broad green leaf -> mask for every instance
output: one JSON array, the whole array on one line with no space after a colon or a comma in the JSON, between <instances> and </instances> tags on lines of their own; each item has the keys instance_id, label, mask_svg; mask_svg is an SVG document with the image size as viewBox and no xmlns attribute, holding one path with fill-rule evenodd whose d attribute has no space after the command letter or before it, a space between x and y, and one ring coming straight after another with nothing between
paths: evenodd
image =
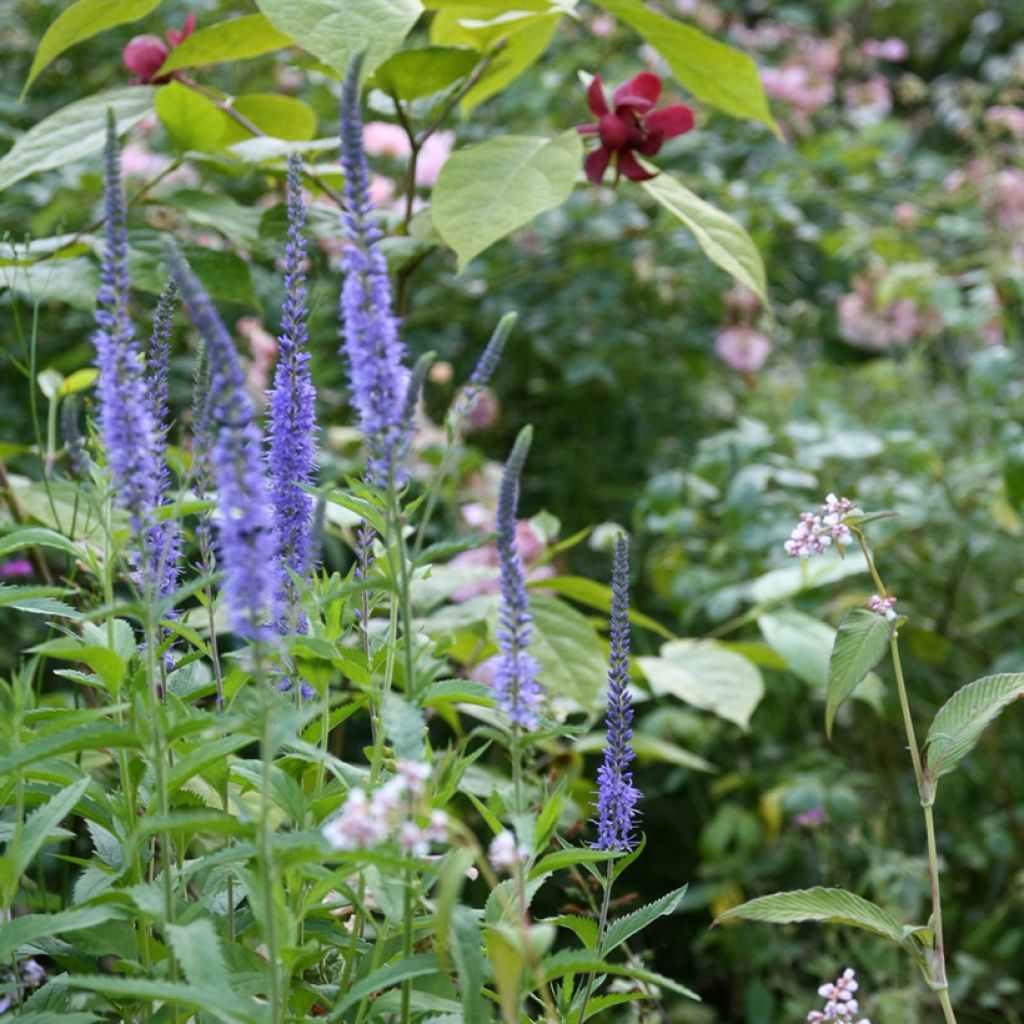
<instances>
[{"instance_id":1,"label":"broad green leaf","mask_svg":"<svg viewBox=\"0 0 1024 1024\"><path fill-rule=\"evenodd\" d=\"M88 1024L101 1019L91 1012L70 1012L66 1010L41 1010L37 1011L27 1010L19 1013L17 1017L18 1024Z\"/></svg>"},{"instance_id":2,"label":"broad green leaf","mask_svg":"<svg viewBox=\"0 0 1024 1024\"><path fill-rule=\"evenodd\" d=\"M268 136L291 141L308 141L315 138L317 126L316 114L310 106L293 97L267 93L269 94L247 94L234 97L232 107L249 120ZM253 137L250 133L235 121L229 119L220 143L225 147Z\"/></svg>"},{"instance_id":3,"label":"broad green leaf","mask_svg":"<svg viewBox=\"0 0 1024 1024\"><path fill-rule=\"evenodd\" d=\"M20 137L0 160L0 191L16 182L38 172L68 165L102 150L106 139L107 111L113 111L119 135L126 132L152 110L155 88L139 86L101 92L63 107L34 125Z\"/></svg>"},{"instance_id":4,"label":"broad green leaf","mask_svg":"<svg viewBox=\"0 0 1024 1024\"><path fill-rule=\"evenodd\" d=\"M61 12L46 30L37 49L22 92L22 100L40 73L58 56L69 48L110 28L135 21L144 17L160 5L161 0L77 0Z\"/></svg>"},{"instance_id":5,"label":"broad green leaf","mask_svg":"<svg viewBox=\"0 0 1024 1024\"><path fill-rule=\"evenodd\" d=\"M0 556L29 547L43 547L61 551L75 558L80 557L81 553L73 543L61 534L44 528L28 527L18 528L0 537Z\"/></svg>"},{"instance_id":6,"label":"broad green leaf","mask_svg":"<svg viewBox=\"0 0 1024 1024\"><path fill-rule=\"evenodd\" d=\"M115 652L104 647L83 644L75 637L60 637L32 648L32 653L39 653L58 660L85 663L97 674L112 693L117 690L124 678L127 667L124 660Z\"/></svg>"},{"instance_id":7,"label":"broad green leaf","mask_svg":"<svg viewBox=\"0 0 1024 1024\"><path fill-rule=\"evenodd\" d=\"M485 938L489 962L494 975L502 1016L506 1024L517 1024L520 986L520 981L526 962L526 957L518 942L512 941L500 926L492 926L487 929Z\"/></svg>"},{"instance_id":8,"label":"broad green leaf","mask_svg":"<svg viewBox=\"0 0 1024 1024\"><path fill-rule=\"evenodd\" d=\"M895 918L873 903L845 890L833 888L816 887L812 889L778 893L755 899L730 909L716 918L715 925L723 921L739 919L781 924L815 921L848 925L867 930L902 945L904 936L904 928Z\"/></svg>"},{"instance_id":9,"label":"broad green leaf","mask_svg":"<svg viewBox=\"0 0 1024 1024\"><path fill-rule=\"evenodd\" d=\"M99 750L105 748L139 748L143 743L137 731L112 724L108 722L101 721L88 723L68 729L63 729L46 735L0 759L0 774L11 772L17 768L29 765L60 754L88 750Z\"/></svg>"},{"instance_id":10,"label":"broad green leaf","mask_svg":"<svg viewBox=\"0 0 1024 1024\"><path fill-rule=\"evenodd\" d=\"M758 604L766 606L779 603L801 593L869 571L863 556L859 551L849 551L844 558L824 558L813 560L801 560L770 571L752 581L749 585L749 593L752 600Z\"/></svg>"},{"instance_id":11,"label":"broad green leaf","mask_svg":"<svg viewBox=\"0 0 1024 1024\"><path fill-rule=\"evenodd\" d=\"M548 5L532 10L528 4L516 4L513 10L476 5L440 11L431 22L430 39L435 44L471 47L483 53L492 53L491 64L459 104L464 117L481 103L502 90L531 66L543 55L562 18L561 11L553 13Z\"/></svg>"},{"instance_id":12,"label":"broad green leaf","mask_svg":"<svg viewBox=\"0 0 1024 1024\"><path fill-rule=\"evenodd\" d=\"M237 17L202 28L194 32L171 51L158 73L162 75L178 69L202 66L221 62L242 60L266 54L290 45L291 38L275 29L263 14L250 14Z\"/></svg>"},{"instance_id":13,"label":"broad green leaf","mask_svg":"<svg viewBox=\"0 0 1024 1024\"><path fill-rule=\"evenodd\" d=\"M210 920L201 918L184 925L165 925L176 958L188 982L193 985L216 988L224 985L229 973L218 935Z\"/></svg>"},{"instance_id":14,"label":"broad green leaf","mask_svg":"<svg viewBox=\"0 0 1024 1024\"><path fill-rule=\"evenodd\" d=\"M660 898L612 922L608 926L600 948L601 957L605 957L624 942L658 918L675 912L686 893L688 886L684 885Z\"/></svg>"},{"instance_id":15,"label":"broad green leaf","mask_svg":"<svg viewBox=\"0 0 1024 1024\"><path fill-rule=\"evenodd\" d=\"M73 988L96 992L117 999L159 1000L200 1011L207 1016L227 1024L260 1024L262 1018L254 1004L233 994L222 979L217 985L199 985L168 981L106 975L88 975L84 976L65 976L54 980Z\"/></svg>"},{"instance_id":16,"label":"broad green leaf","mask_svg":"<svg viewBox=\"0 0 1024 1024\"><path fill-rule=\"evenodd\" d=\"M38 852L47 842L52 832L73 809L89 785L90 779L87 777L79 780L70 787L60 790L46 803L35 809L25 820L14 862L14 880L19 879L29 867ZM8 855L16 851L8 850Z\"/></svg>"},{"instance_id":17,"label":"broad green leaf","mask_svg":"<svg viewBox=\"0 0 1024 1024\"><path fill-rule=\"evenodd\" d=\"M758 668L746 658L710 641L678 640L663 645L658 657L639 657L636 662L656 694L669 694L692 705L712 712L744 729L749 728L749 720L764 693L763 679Z\"/></svg>"},{"instance_id":18,"label":"broad green leaf","mask_svg":"<svg viewBox=\"0 0 1024 1024\"><path fill-rule=\"evenodd\" d=\"M829 664L828 691L826 710L826 734L831 737L835 712L886 654L895 626L883 616L864 608L856 608L847 613L839 625Z\"/></svg>"},{"instance_id":19,"label":"broad green leaf","mask_svg":"<svg viewBox=\"0 0 1024 1024\"><path fill-rule=\"evenodd\" d=\"M639 0L596 0L602 7L631 26L665 58L677 80L693 93L696 98L729 114L763 123L781 138L781 134L771 114L755 62L747 55L708 36L695 27L678 22L652 10Z\"/></svg>"},{"instance_id":20,"label":"broad green leaf","mask_svg":"<svg viewBox=\"0 0 1024 1024\"><path fill-rule=\"evenodd\" d=\"M171 81L157 93L155 101L156 110L162 124L180 151L213 151L220 148L222 140L227 129L227 118L211 100L176 81Z\"/></svg>"},{"instance_id":21,"label":"broad green leaf","mask_svg":"<svg viewBox=\"0 0 1024 1024\"><path fill-rule=\"evenodd\" d=\"M585 606L608 613L611 608L612 591L608 586L586 577L569 575L539 579L527 585L557 593ZM675 635L660 623L646 615L632 608L629 611L630 622L656 633L667 640L678 639Z\"/></svg>"},{"instance_id":22,"label":"broad green leaf","mask_svg":"<svg viewBox=\"0 0 1024 1024\"><path fill-rule=\"evenodd\" d=\"M939 709L932 723L925 742L926 754L926 771L934 786L938 778L954 770L975 745L986 727L1009 705L1024 696L1024 673L1003 673L979 679L961 688Z\"/></svg>"},{"instance_id":23,"label":"broad green leaf","mask_svg":"<svg viewBox=\"0 0 1024 1024\"><path fill-rule=\"evenodd\" d=\"M30 265L0 267L0 290L6 288L31 303L50 301L64 302L78 309L89 311L95 309L95 299L99 284L99 273L92 261L85 256L64 259L44 259Z\"/></svg>"},{"instance_id":24,"label":"broad green leaf","mask_svg":"<svg viewBox=\"0 0 1024 1024\"><path fill-rule=\"evenodd\" d=\"M63 234L63 235L47 237L17 242L6 240L0 241L0 266L20 265L25 266L33 264L44 256L60 259L83 254L89 252L89 246L76 234Z\"/></svg>"},{"instance_id":25,"label":"broad green leaf","mask_svg":"<svg viewBox=\"0 0 1024 1024\"><path fill-rule=\"evenodd\" d=\"M48 937L88 929L123 917L122 912L113 906L89 906L62 911L51 914L32 914L17 916L0 928L0 957L6 962L12 953L20 947L41 937Z\"/></svg>"},{"instance_id":26,"label":"broad green leaf","mask_svg":"<svg viewBox=\"0 0 1024 1024\"><path fill-rule=\"evenodd\" d=\"M459 271L474 257L502 238L528 223L541 213L560 205L571 193L582 158L582 143L574 129L552 139L528 136L508 136L491 139L471 148L460 150L451 155L442 168L433 192L431 211L434 225L446 244L457 253Z\"/></svg>"},{"instance_id":27,"label":"broad green leaf","mask_svg":"<svg viewBox=\"0 0 1024 1024\"><path fill-rule=\"evenodd\" d=\"M757 294L768 308L769 303L765 270L759 251L745 228L723 211L702 199L669 175L662 173L654 178L642 183L644 189L693 233L706 256L714 263Z\"/></svg>"},{"instance_id":28,"label":"broad green leaf","mask_svg":"<svg viewBox=\"0 0 1024 1024\"><path fill-rule=\"evenodd\" d=\"M231 754L252 742L251 737L244 734L237 734L202 743L183 757L175 761L166 778L167 791L170 795L195 776L201 774L204 769L215 763L222 762Z\"/></svg>"},{"instance_id":29,"label":"broad green leaf","mask_svg":"<svg viewBox=\"0 0 1024 1024\"><path fill-rule=\"evenodd\" d=\"M421 0L345 0L344 4L333 0L257 0L257 5L275 27L323 63L343 74L355 56L365 54L364 73L368 73L397 50L423 11Z\"/></svg>"},{"instance_id":30,"label":"broad green leaf","mask_svg":"<svg viewBox=\"0 0 1024 1024\"><path fill-rule=\"evenodd\" d=\"M533 619L533 634L530 651L541 664L540 677L548 693L554 697L568 697L585 709L594 709L601 703L606 684L607 664L601 641L588 619L564 602L546 595L531 594L530 609Z\"/></svg>"},{"instance_id":31,"label":"broad green leaf","mask_svg":"<svg viewBox=\"0 0 1024 1024\"><path fill-rule=\"evenodd\" d=\"M569 929L576 935L588 950L596 950L598 935L597 921L592 918L573 914L566 914L558 917L545 919L542 923L551 924Z\"/></svg>"},{"instance_id":32,"label":"broad green leaf","mask_svg":"<svg viewBox=\"0 0 1024 1024\"><path fill-rule=\"evenodd\" d=\"M372 971L368 975L357 981L348 989L333 1010L328 1019L334 1021L338 1020L350 1006L354 1005L367 996L409 979L437 973L439 968L436 955L423 953L414 955L385 965Z\"/></svg>"},{"instance_id":33,"label":"broad green leaf","mask_svg":"<svg viewBox=\"0 0 1024 1024\"><path fill-rule=\"evenodd\" d=\"M65 588L38 586L14 586L0 583L0 607L9 607L31 613L63 617L77 620L83 617L82 613L72 606L55 598L74 592Z\"/></svg>"},{"instance_id":34,"label":"broad green leaf","mask_svg":"<svg viewBox=\"0 0 1024 1024\"><path fill-rule=\"evenodd\" d=\"M383 695L381 712L386 736L398 758L418 762L424 761L424 749L425 725L422 711L408 702L403 696L393 691L389 691Z\"/></svg>"},{"instance_id":35,"label":"broad green leaf","mask_svg":"<svg viewBox=\"0 0 1024 1024\"><path fill-rule=\"evenodd\" d=\"M583 974L592 972L596 974L608 974L630 978L665 989L700 1002L700 996L678 982L652 971L626 964L603 962L592 954L577 950L566 950L545 958L541 965L545 979L548 983L570 974Z\"/></svg>"},{"instance_id":36,"label":"broad green leaf","mask_svg":"<svg viewBox=\"0 0 1024 1024\"><path fill-rule=\"evenodd\" d=\"M408 101L433 95L444 90L469 74L481 59L474 49L453 47L431 46L418 49L405 50L393 55L377 68L373 77L373 84L387 94Z\"/></svg>"}]
</instances>

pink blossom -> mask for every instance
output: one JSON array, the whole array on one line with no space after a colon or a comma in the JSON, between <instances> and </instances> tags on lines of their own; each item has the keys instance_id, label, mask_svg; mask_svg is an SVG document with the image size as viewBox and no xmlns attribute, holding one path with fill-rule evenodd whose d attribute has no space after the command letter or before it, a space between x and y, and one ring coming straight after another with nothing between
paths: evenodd
<instances>
[{"instance_id":1,"label":"pink blossom","mask_svg":"<svg viewBox=\"0 0 1024 1024\"><path fill-rule=\"evenodd\" d=\"M454 133L449 131L441 131L433 134L427 138L420 151L417 161L416 168L415 181L418 186L429 187L434 185L441 169L451 152L454 145L455 137Z\"/></svg>"},{"instance_id":2,"label":"pink blossom","mask_svg":"<svg viewBox=\"0 0 1024 1024\"><path fill-rule=\"evenodd\" d=\"M731 368L740 373L752 373L762 368L772 349L771 341L766 335L747 325L740 325L722 329L717 336L714 348L716 355Z\"/></svg>"},{"instance_id":3,"label":"pink blossom","mask_svg":"<svg viewBox=\"0 0 1024 1024\"><path fill-rule=\"evenodd\" d=\"M893 210L893 218L896 224L905 229L910 229L916 225L918 216L918 211L916 206L909 202L904 201L896 204Z\"/></svg>"},{"instance_id":4,"label":"pink blossom","mask_svg":"<svg viewBox=\"0 0 1024 1024\"><path fill-rule=\"evenodd\" d=\"M483 594L496 593L500 591L500 580L497 572L500 562L496 543L491 543L455 555L448 564L455 567L495 568L494 576L467 584L455 590L450 596L453 601L461 603ZM544 541L535 531L528 520L519 520L516 525L516 546L527 567L542 555L545 549ZM527 580L534 581L549 578L555 574L554 568L548 565L534 567L527 572Z\"/></svg>"},{"instance_id":5,"label":"pink blossom","mask_svg":"<svg viewBox=\"0 0 1024 1024\"><path fill-rule=\"evenodd\" d=\"M378 209L383 209L388 207L395 195L395 182L390 178L372 174L369 187L369 197L374 206Z\"/></svg>"},{"instance_id":6,"label":"pink blossom","mask_svg":"<svg viewBox=\"0 0 1024 1024\"><path fill-rule=\"evenodd\" d=\"M191 34L195 27L196 21L196 13L189 13L180 31L168 30L166 34L169 46L155 35L142 35L132 38L123 50L122 58L125 65L134 75L131 84L163 84L178 76L178 72L158 77L157 73L169 55L171 49L176 47Z\"/></svg>"},{"instance_id":7,"label":"pink blossom","mask_svg":"<svg viewBox=\"0 0 1024 1024\"><path fill-rule=\"evenodd\" d=\"M825 820L827 812L824 806L818 805L795 815L793 821L798 827L811 829L817 827Z\"/></svg>"},{"instance_id":8,"label":"pink blossom","mask_svg":"<svg viewBox=\"0 0 1024 1024\"><path fill-rule=\"evenodd\" d=\"M405 158L411 155L411 149L408 137L404 129L400 125L379 121L365 123L363 137L364 148L368 156L377 157L384 157Z\"/></svg>"},{"instance_id":9,"label":"pink blossom","mask_svg":"<svg viewBox=\"0 0 1024 1024\"><path fill-rule=\"evenodd\" d=\"M850 121L857 127L863 128L879 122L891 112L893 104L892 92L888 81L883 75L873 75L865 82L848 84L843 90L843 99Z\"/></svg>"},{"instance_id":10,"label":"pink blossom","mask_svg":"<svg viewBox=\"0 0 1024 1024\"><path fill-rule=\"evenodd\" d=\"M834 541L841 552L843 545L850 545L853 539L850 529L844 522L845 516L853 511L853 504L849 499L837 497L834 493L829 493L817 513L802 513L798 522L784 545L785 553L791 557L805 559L824 554Z\"/></svg>"},{"instance_id":11,"label":"pink blossom","mask_svg":"<svg viewBox=\"0 0 1024 1024\"><path fill-rule=\"evenodd\" d=\"M1016 138L1024 138L1024 108L1004 105L996 105L985 109L985 122L991 127L1004 129Z\"/></svg>"},{"instance_id":12,"label":"pink blossom","mask_svg":"<svg viewBox=\"0 0 1024 1024\"><path fill-rule=\"evenodd\" d=\"M909 54L908 46L905 41L897 37L889 37L883 40L871 39L865 40L861 46L861 52L865 57L893 62L901 62L906 60Z\"/></svg>"},{"instance_id":13,"label":"pink blossom","mask_svg":"<svg viewBox=\"0 0 1024 1024\"><path fill-rule=\"evenodd\" d=\"M780 68L765 68L760 71L762 83L766 93L771 97L792 104L802 115L809 115L830 102L834 96L834 88L831 81L819 77L806 67L793 64Z\"/></svg>"},{"instance_id":14,"label":"pink blossom","mask_svg":"<svg viewBox=\"0 0 1024 1024\"><path fill-rule=\"evenodd\" d=\"M497 872L511 872L517 864L525 862L529 856L529 851L524 845L517 843L514 835L510 831L506 830L497 834L491 842L488 851L488 858L493 869Z\"/></svg>"},{"instance_id":15,"label":"pink blossom","mask_svg":"<svg viewBox=\"0 0 1024 1024\"><path fill-rule=\"evenodd\" d=\"M897 599L893 596L882 596L875 594L871 598L868 604L869 609L873 612L882 616L889 621L894 621L897 617L897 613L893 610Z\"/></svg>"},{"instance_id":16,"label":"pink blossom","mask_svg":"<svg viewBox=\"0 0 1024 1024\"><path fill-rule=\"evenodd\" d=\"M9 580L21 578L32 578L34 575L34 568L32 564L28 559L22 558L15 558L0 564L0 579L5 580Z\"/></svg>"},{"instance_id":17,"label":"pink blossom","mask_svg":"<svg viewBox=\"0 0 1024 1024\"><path fill-rule=\"evenodd\" d=\"M606 13L598 13L591 19L590 26L591 33L598 38L606 38L612 35L615 29L615 19Z\"/></svg>"}]
</instances>

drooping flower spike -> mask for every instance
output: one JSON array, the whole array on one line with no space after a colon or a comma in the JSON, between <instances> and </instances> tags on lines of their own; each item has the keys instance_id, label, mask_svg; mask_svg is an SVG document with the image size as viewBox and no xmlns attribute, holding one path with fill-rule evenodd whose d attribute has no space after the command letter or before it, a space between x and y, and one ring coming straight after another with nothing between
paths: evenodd
<instances>
[{"instance_id":1,"label":"drooping flower spike","mask_svg":"<svg viewBox=\"0 0 1024 1024\"><path fill-rule=\"evenodd\" d=\"M284 278L285 292L278 346L278 362L270 395L268 421L270 486L273 508L279 596L282 612L278 627L285 632L291 624L304 633L307 624L300 611L290 616L288 610L297 606L297 595L292 574L302 577L309 571L313 502L305 488L313 479L316 446L315 393L309 369L305 270L304 265L306 246L303 233L305 215L301 194L301 159L294 155L289 158L287 183L288 240L286 244Z\"/></svg>"},{"instance_id":2,"label":"drooping flower spike","mask_svg":"<svg viewBox=\"0 0 1024 1024\"><path fill-rule=\"evenodd\" d=\"M517 320L517 314L513 311L502 316L494 330L490 339L460 395L453 406L451 414L453 420L458 421L468 415L481 391L487 386L499 363L507 340Z\"/></svg>"},{"instance_id":3,"label":"drooping flower spike","mask_svg":"<svg viewBox=\"0 0 1024 1024\"><path fill-rule=\"evenodd\" d=\"M344 276L340 308L343 342L342 349L349 367L351 396L368 449L367 474L371 482L382 487L392 477L401 481L401 462L410 441L410 422L404 417L409 375L404 363L405 349L399 337L399 320L392 313L392 292L384 255L380 245L381 232L372 219L373 206L369 192L369 172L363 145L363 128L360 110L360 73L363 59L355 58L344 80L341 104L341 156L345 177L344 192L347 204L343 219L346 234L341 265Z\"/></svg>"},{"instance_id":4,"label":"drooping flower spike","mask_svg":"<svg viewBox=\"0 0 1024 1024\"><path fill-rule=\"evenodd\" d=\"M657 154L665 140L687 133L694 127L693 109L684 104L673 104L654 111L662 89L661 78L650 72L643 72L618 87L614 94L612 108L608 106L599 74L594 76L587 93L589 109L598 119L598 123L580 126L576 130L582 135L598 135L600 146L585 158L584 168L589 179L596 184L601 182L610 162L614 159L617 179L621 174L633 181L643 181L656 176L641 165L636 155L651 156Z\"/></svg>"},{"instance_id":5,"label":"drooping flower spike","mask_svg":"<svg viewBox=\"0 0 1024 1024\"><path fill-rule=\"evenodd\" d=\"M240 636L255 641L270 639L276 610L277 580L273 557L273 525L263 470L262 439L234 345L209 297L179 254L172 249L168 256L173 275L190 316L203 339L209 366L209 391L202 414L201 431L212 439L210 462L217 492L218 514L217 522L218 562L225 572L223 587L232 629Z\"/></svg>"},{"instance_id":6,"label":"drooping flower spike","mask_svg":"<svg viewBox=\"0 0 1024 1024\"><path fill-rule=\"evenodd\" d=\"M537 712L544 696L536 677L540 666L528 650L532 634L532 620L529 610L524 565L516 543L516 524L520 479L532 438L532 428L526 427L520 432L505 466L499 492L496 526L496 540L499 556L501 594L497 637L500 651L494 670L494 685L498 705L513 725L528 730L535 730L539 721Z\"/></svg>"},{"instance_id":7,"label":"drooping flower spike","mask_svg":"<svg viewBox=\"0 0 1024 1024\"><path fill-rule=\"evenodd\" d=\"M621 534L616 541L613 563L606 729L607 739L603 762L598 771L598 790L597 813L598 839L591 845L596 849L610 851L629 851L635 844L633 834L638 814L636 806L642 794L632 783L632 775L628 766L635 757L632 747L632 703L628 687L630 678L629 576L628 541Z\"/></svg>"}]
</instances>

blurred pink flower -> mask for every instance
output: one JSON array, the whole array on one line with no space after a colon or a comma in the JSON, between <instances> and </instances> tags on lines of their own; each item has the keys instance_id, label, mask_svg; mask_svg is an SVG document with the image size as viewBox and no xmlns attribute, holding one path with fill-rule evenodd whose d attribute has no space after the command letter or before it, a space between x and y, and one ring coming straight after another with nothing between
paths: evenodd
<instances>
[{"instance_id":1,"label":"blurred pink flower","mask_svg":"<svg viewBox=\"0 0 1024 1024\"><path fill-rule=\"evenodd\" d=\"M988 108L985 112L985 122L991 127L1004 129L1016 138L1024 138L1024 108L1005 105L996 105Z\"/></svg>"},{"instance_id":2,"label":"blurred pink flower","mask_svg":"<svg viewBox=\"0 0 1024 1024\"><path fill-rule=\"evenodd\" d=\"M23 578L31 578L34 574L34 568L32 564L28 559L22 558L15 558L0 564L0 579L5 580L9 580Z\"/></svg>"},{"instance_id":3,"label":"blurred pink flower","mask_svg":"<svg viewBox=\"0 0 1024 1024\"><path fill-rule=\"evenodd\" d=\"M760 73L765 92L771 97L792 104L802 115L809 115L830 102L834 96L834 88L832 82L817 75L809 68L794 64L779 68L763 68Z\"/></svg>"},{"instance_id":4,"label":"blurred pink flower","mask_svg":"<svg viewBox=\"0 0 1024 1024\"><path fill-rule=\"evenodd\" d=\"M417 162L415 180L418 186L429 187L433 186L443 165L447 160L453 148L455 137L454 133L449 131L441 131L429 136L421 148Z\"/></svg>"},{"instance_id":5,"label":"blurred pink flower","mask_svg":"<svg viewBox=\"0 0 1024 1024\"><path fill-rule=\"evenodd\" d=\"M865 40L861 46L861 52L865 57L893 62L901 62L906 60L909 54L908 46L905 41L897 37L889 37L883 40L871 39Z\"/></svg>"},{"instance_id":6,"label":"blurred pink flower","mask_svg":"<svg viewBox=\"0 0 1024 1024\"><path fill-rule=\"evenodd\" d=\"M463 432L468 433L490 429L497 421L501 409L495 394L488 388L483 388L478 393L467 411L463 423Z\"/></svg>"},{"instance_id":7,"label":"blurred pink flower","mask_svg":"<svg viewBox=\"0 0 1024 1024\"><path fill-rule=\"evenodd\" d=\"M902 228L907 229L914 227L916 225L918 217L918 211L915 205L909 202L904 201L897 204L893 209L893 217L896 224Z\"/></svg>"},{"instance_id":8,"label":"blurred pink flower","mask_svg":"<svg viewBox=\"0 0 1024 1024\"><path fill-rule=\"evenodd\" d=\"M372 175L369 188L369 197L375 207L379 209L386 208L395 195L395 184L392 179L378 175Z\"/></svg>"},{"instance_id":9,"label":"blurred pink flower","mask_svg":"<svg viewBox=\"0 0 1024 1024\"><path fill-rule=\"evenodd\" d=\"M838 299L837 308L840 335L851 345L873 351L884 351L896 346L907 345L919 338L933 334L941 324L941 316L920 306L914 299L907 297L896 298L884 306L880 306L876 288L882 275L880 271L874 271L854 279L854 290Z\"/></svg>"},{"instance_id":10,"label":"blurred pink flower","mask_svg":"<svg viewBox=\"0 0 1024 1024\"><path fill-rule=\"evenodd\" d=\"M737 325L720 330L716 339L714 349L716 355L731 368L737 372L747 374L755 372L763 367L772 349L771 341L767 336L748 325Z\"/></svg>"},{"instance_id":11,"label":"blurred pink flower","mask_svg":"<svg viewBox=\"0 0 1024 1024\"><path fill-rule=\"evenodd\" d=\"M850 83L843 89L843 100L849 119L856 127L863 128L880 122L891 112L893 104L892 92L888 81L883 75L873 75L867 81L860 83Z\"/></svg>"},{"instance_id":12,"label":"blurred pink flower","mask_svg":"<svg viewBox=\"0 0 1024 1024\"><path fill-rule=\"evenodd\" d=\"M261 319L255 316L244 316L237 321L236 330L247 342L252 359L247 368L248 384L252 394L264 402L269 380L270 370L277 355L278 345L277 339L266 329Z\"/></svg>"},{"instance_id":13,"label":"blurred pink flower","mask_svg":"<svg viewBox=\"0 0 1024 1024\"><path fill-rule=\"evenodd\" d=\"M500 592L499 557L496 544L492 542L470 551L461 552L453 557L449 563L451 567L494 568L495 572L492 577L466 584L454 591L450 596L453 601L460 603L483 594ZM529 568L545 551L544 539L538 535L528 520L519 520L516 525L516 547L527 568L527 580L536 580L549 578L555 574L554 566L546 565ZM462 508L463 518L467 518L467 509L472 509L471 514L479 526L493 530L493 518L483 510L481 506L474 505Z\"/></svg>"},{"instance_id":14,"label":"blurred pink flower","mask_svg":"<svg viewBox=\"0 0 1024 1024\"><path fill-rule=\"evenodd\" d=\"M363 136L364 148L368 156L377 157L383 156L387 157L404 158L409 156L411 152L408 136L401 126L386 122L375 121L367 123L364 127Z\"/></svg>"},{"instance_id":15,"label":"blurred pink flower","mask_svg":"<svg viewBox=\"0 0 1024 1024\"><path fill-rule=\"evenodd\" d=\"M615 27L615 19L606 13L598 13L591 19L590 26L591 33L596 37L601 38L607 38L613 34Z\"/></svg>"}]
</instances>

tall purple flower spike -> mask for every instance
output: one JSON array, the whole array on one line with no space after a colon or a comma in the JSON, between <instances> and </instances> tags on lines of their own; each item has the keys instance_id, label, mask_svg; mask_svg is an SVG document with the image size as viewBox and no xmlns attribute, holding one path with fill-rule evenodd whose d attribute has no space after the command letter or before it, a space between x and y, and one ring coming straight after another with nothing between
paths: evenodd
<instances>
[{"instance_id":1,"label":"tall purple flower spike","mask_svg":"<svg viewBox=\"0 0 1024 1024\"><path fill-rule=\"evenodd\" d=\"M305 216L301 194L301 161L295 154L289 158L287 184L288 239L285 255L285 294L274 383L269 398L269 447L268 460L277 562L278 592L281 614L278 621L279 632L287 632L290 627L305 633L308 624L297 606L298 593L291 573L301 577L309 572L313 502L303 487L313 480L315 456L315 390L310 376L307 326L306 285L304 265L306 245L303 235Z\"/></svg>"},{"instance_id":2,"label":"tall purple flower spike","mask_svg":"<svg viewBox=\"0 0 1024 1024\"><path fill-rule=\"evenodd\" d=\"M168 381L170 338L177 292L175 284L172 280L165 287L159 298L147 353L147 386L154 429L154 454L156 474L156 501L161 508L169 504L170 474L166 459L167 439L170 428ZM171 515L149 526L146 541L150 575L155 580L158 597L165 598L175 591L179 578L180 536L177 520Z\"/></svg>"},{"instance_id":3,"label":"tall purple flower spike","mask_svg":"<svg viewBox=\"0 0 1024 1024\"><path fill-rule=\"evenodd\" d=\"M517 320L517 314L512 311L502 316L459 397L453 407L452 414L453 419L459 420L468 415L481 391L487 386L499 363L507 340Z\"/></svg>"},{"instance_id":4,"label":"tall purple flower spike","mask_svg":"<svg viewBox=\"0 0 1024 1024\"><path fill-rule=\"evenodd\" d=\"M277 577L275 572L273 523L263 470L262 439L233 342L210 299L178 252L171 250L168 257L172 272L188 312L205 343L205 353L209 363L210 385L201 429L212 434L211 464L218 505L217 531L219 564L225 571L223 589L232 628L239 636L255 641L271 639L276 612Z\"/></svg>"},{"instance_id":5,"label":"tall purple flower spike","mask_svg":"<svg viewBox=\"0 0 1024 1024\"><path fill-rule=\"evenodd\" d=\"M628 767L634 756L632 745L632 706L628 687L630 679L630 657L628 541L621 535L616 542L613 565L612 589L613 593L610 626L610 652L606 719L607 737L603 763L598 770L598 789L597 812L598 840L591 844L595 849L610 851L629 851L636 845L633 833L638 812L635 806L643 794L632 785L632 775Z\"/></svg>"},{"instance_id":6,"label":"tall purple flower spike","mask_svg":"<svg viewBox=\"0 0 1024 1024\"><path fill-rule=\"evenodd\" d=\"M392 294L385 258L380 246L381 233L370 217L374 208L369 196L369 171L363 147L359 81L362 59L356 58L348 71L342 89L340 135L347 207L342 218L346 235L341 264L344 275L340 307L344 354L348 363L352 399L368 449L367 474L370 482L383 487L390 479L401 480L401 462L410 442L410 421L404 416L409 374L404 364L405 348L399 337L399 320L392 313Z\"/></svg>"},{"instance_id":7,"label":"tall purple flower spike","mask_svg":"<svg viewBox=\"0 0 1024 1024\"><path fill-rule=\"evenodd\" d=\"M538 727L538 710L543 698L543 692L536 678L540 666L528 650L532 634L532 619L529 612L524 566L516 545L516 522L520 479L532 438L532 428L526 427L519 434L504 468L499 494L496 527L496 537L499 556L501 593L497 638L500 651L494 673L494 684L498 704L513 725L531 731Z\"/></svg>"},{"instance_id":8,"label":"tall purple flower spike","mask_svg":"<svg viewBox=\"0 0 1024 1024\"><path fill-rule=\"evenodd\" d=\"M156 432L146 386L144 358L134 333L128 310L130 283L127 266L126 208L120 174L120 154L114 117L108 117L105 163L105 245L101 263L101 286L97 295L96 330L93 336L98 370L99 430L113 480L116 505L128 511L137 543L132 559L141 572L146 590L159 582L149 578L149 568L143 550L157 495L159 476L155 454Z\"/></svg>"}]
</instances>

